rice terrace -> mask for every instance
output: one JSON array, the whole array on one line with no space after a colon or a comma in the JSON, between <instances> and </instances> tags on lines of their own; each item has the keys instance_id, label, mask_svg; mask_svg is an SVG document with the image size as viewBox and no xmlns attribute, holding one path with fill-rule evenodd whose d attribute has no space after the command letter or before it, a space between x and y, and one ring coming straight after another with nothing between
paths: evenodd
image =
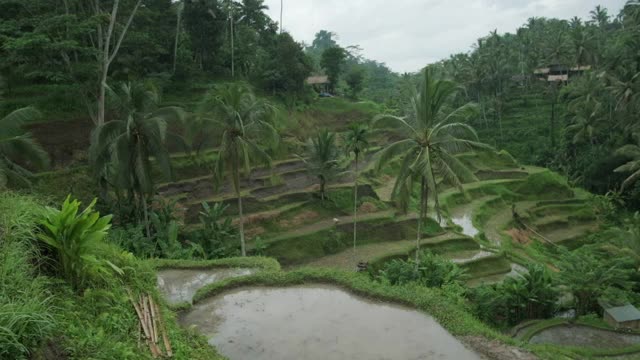
<instances>
[{"instance_id":1,"label":"rice terrace","mask_svg":"<svg viewBox=\"0 0 640 360\"><path fill-rule=\"evenodd\" d=\"M428 5L412 0L395 3L252 0L0 0L0 359L60 360L73 359L426 359L473 360L640 359L640 23L640 1L608 0L601 5L568 0L564 3L532 1L530 6L476 0L455 6L472 8L492 31L483 36L464 14L445 10L458 0ZM446 34L433 26L464 21ZM455 47L470 34L465 48Z\"/></svg>"}]
</instances>

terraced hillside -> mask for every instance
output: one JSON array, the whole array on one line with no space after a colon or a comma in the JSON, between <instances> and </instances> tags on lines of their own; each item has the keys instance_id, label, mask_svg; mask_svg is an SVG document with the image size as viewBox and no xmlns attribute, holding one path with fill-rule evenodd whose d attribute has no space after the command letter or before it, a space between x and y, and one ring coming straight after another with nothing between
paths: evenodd
<instances>
[{"instance_id":1,"label":"terraced hillside","mask_svg":"<svg viewBox=\"0 0 640 360\"><path fill-rule=\"evenodd\" d=\"M372 165L375 160L375 150L366 155L358 192L358 233L355 254L353 247L353 174L346 173L330 184L327 200L322 201L316 193L316 180L308 174L301 159L289 159L276 162L272 169L256 168L243 183L243 203L250 249L274 257L287 267L321 267L354 269L358 262L367 262L374 274L387 260L407 257L415 251L417 216L413 208L405 215L396 209L390 197L394 179L388 175L372 172ZM464 193L454 188L444 189L440 196L443 213L438 221L430 200L430 219L422 231L420 246L451 259L467 270L470 285L496 282L524 271L525 262L536 260L527 253L531 244L562 244L575 249L598 225L586 202L586 193L571 189L563 178L543 168L518 165L507 152L496 153L462 154L458 158L473 170L478 180L464 185ZM237 199L229 185L224 184L215 190L211 176L205 174L162 185L160 191L161 196L178 200L184 209L184 222L196 228L202 201L210 204L222 202L228 205L227 215L235 218L237 214ZM261 248L255 248L257 240Z\"/></svg>"}]
</instances>

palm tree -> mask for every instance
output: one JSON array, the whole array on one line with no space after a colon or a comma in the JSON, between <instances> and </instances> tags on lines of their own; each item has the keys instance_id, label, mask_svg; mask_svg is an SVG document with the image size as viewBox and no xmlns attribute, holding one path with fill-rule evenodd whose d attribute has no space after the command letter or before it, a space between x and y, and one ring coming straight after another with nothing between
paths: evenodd
<instances>
[{"instance_id":1,"label":"palm tree","mask_svg":"<svg viewBox=\"0 0 640 360\"><path fill-rule=\"evenodd\" d=\"M573 144L588 143L594 146L597 133L597 128L602 118L601 115L601 104L596 102L587 102L574 109L573 119L574 123L566 127L566 132L573 135Z\"/></svg>"},{"instance_id":2,"label":"palm tree","mask_svg":"<svg viewBox=\"0 0 640 360\"><path fill-rule=\"evenodd\" d=\"M184 116L182 109L175 107L156 108L160 98L155 89L141 83L122 84L119 91L111 94L118 109L118 119L110 121L96 128L92 136L89 158L95 174L104 189L109 185L115 189L119 199L119 190L125 190L128 194L129 200L138 207L138 215L142 211L146 228L147 236L151 237L147 204L154 191L154 180L152 176L152 157L166 178L172 178L170 156L166 146L166 140L170 135L167 131L168 123L182 120Z\"/></svg>"},{"instance_id":3,"label":"palm tree","mask_svg":"<svg viewBox=\"0 0 640 360\"><path fill-rule=\"evenodd\" d=\"M625 164L613 170L616 172L632 173L623 183L621 187L621 191L622 191L637 181L640 177L640 136L636 136L636 140L639 144L629 144L624 146L617 150L617 154L621 155L628 156L631 160Z\"/></svg>"},{"instance_id":4,"label":"palm tree","mask_svg":"<svg viewBox=\"0 0 640 360\"><path fill-rule=\"evenodd\" d=\"M440 217L438 197L438 177L462 190L462 182L476 179L473 174L454 154L474 149L492 149L488 146L479 142L475 131L471 126L458 121L466 119L477 112L475 104L469 103L453 109L448 106L448 102L459 89L453 82L435 78L431 68L425 68L422 73L422 78L417 93L411 98L411 108L405 118L391 115L382 115L377 117L373 123L380 125L384 123L390 125L390 129L398 133L403 139L389 145L379 153L376 166L378 170L393 159L400 159L401 165L391 196L403 202L413 193L414 182L418 182L420 199L416 245L416 264L418 260L422 225L427 216L427 202L430 195L435 199L435 210Z\"/></svg>"},{"instance_id":5,"label":"palm tree","mask_svg":"<svg viewBox=\"0 0 640 360\"><path fill-rule=\"evenodd\" d=\"M619 257L614 258L603 256L588 247L583 247L573 251L561 248L556 267L560 270L558 278L574 298L577 317L597 309L597 301L607 289L614 288L625 290L634 285L631 276L634 272L629 258Z\"/></svg>"},{"instance_id":6,"label":"palm tree","mask_svg":"<svg viewBox=\"0 0 640 360\"><path fill-rule=\"evenodd\" d=\"M319 180L321 200L324 201L326 192L326 184L334 178L338 173L340 169L340 160L338 148L336 144L336 135L326 129L318 133L316 137L308 139L306 146L306 154L307 158L303 158L304 161L310 174Z\"/></svg>"},{"instance_id":7,"label":"palm tree","mask_svg":"<svg viewBox=\"0 0 640 360\"><path fill-rule=\"evenodd\" d=\"M16 110L0 119L0 188L10 185L30 185L29 179L31 172L19 164L24 164L39 169L46 168L49 164L49 159L47 154L33 139L30 134L24 131L23 126L25 123L31 121L40 117L40 113L32 107L27 107Z\"/></svg>"},{"instance_id":8,"label":"palm tree","mask_svg":"<svg viewBox=\"0 0 640 360\"><path fill-rule=\"evenodd\" d=\"M248 85L241 83L231 83L218 86L212 91L205 95L199 109L200 115L215 124L221 133L220 150L214 166L214 181L217 188L227 174L230 178L238 201L240 224L240 239L242 256L246 256L246 249L244 231L244 218L240 185L241 175L250 173L252 161L259 162L271 166L271 158L261 146L270 145L274 146L279 140L277 132L271 124L275 114L275 108L264 100L258 99Z\"/></svg>"},{"instance_id":9,"label":"palm tree","mask_svg":"<svg viewBox=\"0 0 640 360\"><path fill-rule=\"evenodd\" d=\"M368 128L359 124L353 124L350 128L346 135L345 142L345 147L348 154L353 153L355 157L354 191L354 211L353 234L353 251L354 263L356 260L357 226L357 213L358 191L358 180L359 172L358 174L359 155L368 149L369 144L367 139L368 135Z\"/></svg>"},{"instance_id":10,"label":"palm tree","mask_svg":"<svg viewBox=\"0 0 640 360\"><path fill-rule=\"evenodd\" d=\"M610 16L609 18L608 12L606 8L603 8L599 5L597 5L594 10L590 11L591 21L591 22L596 24L601 28L607 25L609 21Z\"/></svg>"}]
</instances>

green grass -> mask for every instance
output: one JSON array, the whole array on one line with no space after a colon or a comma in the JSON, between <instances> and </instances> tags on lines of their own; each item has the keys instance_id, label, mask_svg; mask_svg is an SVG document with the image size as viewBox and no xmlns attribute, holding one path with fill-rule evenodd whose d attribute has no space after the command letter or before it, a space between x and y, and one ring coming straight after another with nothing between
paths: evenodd
<instances>
[{"instance_id":1,"label":"green grass","mask_svg":"<svg viewBox=\"0 0 640 360\"><path fill-rule=\"evenodd\" d=\"M570 325L575 324L603 330L615 332L610 326L600 319L594 319L587 317L575 320L561 319L552 319L540 321L527 328L525 333L521 337L521 339L528 342L535 335L545 330L558 326ZM597 349L585 347L564 346L559 348L563 350L562 351L570 356L587 357L587 358L609 356L619 356L640 353L640 345L634 345L628 347L612 349ZM533 348L537 348L541 352L546 352L550 349L558 349L558 346L542 345L534 345Z\"/></svg>"},{"instance_id":2,"label":"green grass","mask_svg":"<svg viewBox=\"0 0 640 360\"><path fill-rule=\"evenodd\" d=\"M32 210L41 206L35 199L17 196L9 193L2 193L0 197L0 233L2 237L0 241L0 358L26 358L31 350L37 347L53 334L56 324L51 312L54 312L53 304L47 293L47 282L45 278L38 276L31 263L37 260L38 252L27 242L34 237L34 225L40 215Z\"/></svg>"},{"instance_id":3,"label":"green grass","mask_svg":"<svg viewBox=\"0 0 640 360\"><path fill-rule=\"evenodd\" d=\"M291 265L298 264L329 255L338 253L350 247L353 235L353 224L345 223L332 228L301 235L282 238L269 243L265 255L276 257L282 264ZM362 220L358 222L358 237L360 245L383 242L403 240L415 238L417 225L416 220L408 220L398 221L385 218L375 218L371 220ZM443 231L434 220L428 218L428 224L422 233L427 236L438 234Z\"/></svg>"},{"instance_id":4,"label":"green grass","mask_svg":"<svg viewBox=\"0 0 640 360\"><path fill-rule=\"evenodd\" d=\"M470 169L475 171L480 170L494 170L515 168L518 167L518 163L512 155L505 150L495 152L491 151L484 151L472 153L466 153L455 156L460 160Z\"/></svg>"},{"instance_id":5,"label":"green grass","mask_svg":"<svg viewBox=\"0 0 640 360\"><path fill-rule=\"evenodd\" d=\"M479 250L480 248L478 244L473 239L466 237L454 238L456 237L435 241L431 241L428 239L422 239L420 243L421 250L425 250L442 255L459 251L472 250ZM415 245L410 245L401 250L390 252L369 261L369 272L374 275L378 273L384 266L384 264L394 259L406 259L414 256L416 248Z\"/></svg>"},{"instance_id":6,"label":"green grass","mask_svg":"<svg viewBox=\"0 0 640 360\"><path fill-rule=\"evenodd\" d=\"M251 268L260 269L264 271L280 271L280 265L274 258L258 257L240 257L238 258L228 258L212 260L185 260L163 259L155 259L147 260L152 267L157 270L164 269L202 269L225 268Z\"/></svg>"},{"instance_id":7,"label":"green grass","mask_svg":"<svg viewBox=\"0 0 640 360\"><path fill-rule=\"evenodd\" d=\"M467 273L471 279L507 273L511 271L511 263L505 256L499 255L494 255L463 263L461 267L467 270Z\"/></svg>"},{"instance_id":8,"label":"green grass","mask_svg":"<svg viewBox=\"0 0 640 360\"><path fill-rule=\"evenodd\" d=\"M549 170L544 171L532 174L521 184L513 190L527 198L536 200L545 199L572 198L575 194L568 184L566 178L565 178L558 174Z\"/></svg>"},{"instance_id":9,"label":"green grass","mask_svg":"<svg viewBox=\"0 0 640 360\"><path fill-rule=\"evenodd\" d=\"M70 285L50 270L50 260L35 240L34 232L41 217L43 207L40 201L32 197L6 192L0 195L0 233L4 234L0 246L0 357L4 359L44 358L44 353L53 351L62 353L65 357L81 359L89 358L104 359L152 359L148 349L138 347L138 321L128 296L128 289L136 296L142 293L151 295L160 305L176 359L222 359L203 337L179 327L174 313L169 310L156 289L156 277L153 267L112 245L104 246L99 255L124 270L124 274L92 278L87 289L81 292L74 291ZM10 341L6 341L5 334L10 334ZM278 268L272 264L270 269Z\"/></svg>"},{"instance_id":10,"label":"green grass","mask_svg":"<svg viewBox=\"0 0 640 360\"><path fill-rule=\"evenodd\" d=\"M13 88L7 93L0 104L0 117L12 111L23 107L34 106L43 114L43 118L37 120L40 122L63 121L72 118L84 117L88 119L89 117L86 111L86 107L76 87L72 85L54 84L41 84L37 85L20 86Z\"/></svg>"}]
</instances>

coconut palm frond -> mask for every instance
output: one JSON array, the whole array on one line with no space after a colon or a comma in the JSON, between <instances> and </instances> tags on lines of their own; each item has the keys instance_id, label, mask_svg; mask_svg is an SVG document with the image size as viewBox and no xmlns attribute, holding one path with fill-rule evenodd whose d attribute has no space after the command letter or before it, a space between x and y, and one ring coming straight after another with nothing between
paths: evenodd
<instances>
[{"instance_id":1,"label":"coconut palm frond","mask_svg":"<svg viewBox=\"0 0 640 360\"><path fill-rule=\"evenodd\" d=\"M31 170L40 170L49 167L49 159L48 155L44 150L23 128L26 123L38 119L41 115L34 107L27 107L14 111L0 119L0 186L30 186L30 180L33 174L24 167L28 167Z\"/></svg>"}]
</instances>

